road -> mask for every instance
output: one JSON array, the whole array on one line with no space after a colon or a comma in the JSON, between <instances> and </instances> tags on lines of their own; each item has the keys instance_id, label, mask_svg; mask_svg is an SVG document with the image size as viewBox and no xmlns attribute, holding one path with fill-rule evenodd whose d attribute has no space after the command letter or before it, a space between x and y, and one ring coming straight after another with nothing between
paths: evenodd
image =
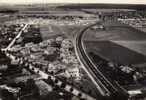
<instances>
[{"instance_id":1,"label":"road","mask_svg":"<svg viewBox=\"0 0 146 100\"><path fill-rule=\"evenodd\" d=\"M1 49L5 51L10 49L14 44L16 41L21 35L23 31L27 28L28 24L25 24L23 28L21 29L17 35L11 42L5 49Z\"/></svg>"},{"instance_id":2,"label":"road","mask_svg":"<svg viewBox=\"0 0 146 100\"><path fill-rule=\"evenodd\" d=\"M76 88L68 84L67 84L64 82L58 79L54 76L44 72L37 68L33 65L30 63L23 61L23 59L21 58L17 58L18 62L21 64L25 65L27 70L31 70L30 71L35 73L36 74L37 74L41 76L40 79L43 79L47 81L49 79L51 79L55 84L56 85L60 87L64 86L63 87L63 89L68 92L72 93L72 94L81 98L83 98L87 100L96 100L96 99L85 93L80 90L79 90ZM16 57L8 53L6 53L7 56L12 59L16 59Z\"/></svg>"}]
</instances>

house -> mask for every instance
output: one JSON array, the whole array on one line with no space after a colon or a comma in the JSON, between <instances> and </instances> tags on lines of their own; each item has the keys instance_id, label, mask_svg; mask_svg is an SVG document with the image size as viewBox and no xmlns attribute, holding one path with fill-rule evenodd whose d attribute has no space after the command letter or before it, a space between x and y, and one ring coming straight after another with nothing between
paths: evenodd
<instances>
[{"instance_id":1,"label":"house","mask_svg":"<svg viewBox=\"0 0 146 100\"><path fill-rule=\"evenodd\" d=\"M62 69L65 69L67 67L63 64L60 63L62 62L56 61L52 62L54 63L49 63L48 66L48 72L52 72L50 71L56 72Z\"/></svg>"},{"instance_id":2,"label":"house","mask_svg":"<svg viewBox=\"0 0 146 100\"><path fill-rule=\"evenodd\" d=\"M80 72L78 67L73 66L69 66L66 70L65 73L66 77L75 79L76 80L80 80L81 78Z\"/></svg>"},{"instance_id":3,"label":"house","mask_svg":"<svg viewBox=\"0 0 146 100\"><path fill-rule=\"evenodd\" d=\"M64 48L68 48L68 49L73 47L73 45L72 41L68 39L64 39L62 42L61 47Z\"/></svg>"},{"instance_id":4,"label":"house","mask_svg":"<svg viewBox=\"0 0 146 100\"><path fill-rule=\"evenodd\" d=\"M60 36L56 38L56 43L57 43L61 44L63 40L63 37Z\"/></svg>"},{"instance_id":5,"label":"house","mask_svg":"<svg viewBox=\"0 0 146 100\"><path fill-rule=\"evenodd\" d=\"M44 54L49 55L54 54L54 53L56 50L56 48L52 47L48 47L44 50Z\"/></svg>"}]
</instances>

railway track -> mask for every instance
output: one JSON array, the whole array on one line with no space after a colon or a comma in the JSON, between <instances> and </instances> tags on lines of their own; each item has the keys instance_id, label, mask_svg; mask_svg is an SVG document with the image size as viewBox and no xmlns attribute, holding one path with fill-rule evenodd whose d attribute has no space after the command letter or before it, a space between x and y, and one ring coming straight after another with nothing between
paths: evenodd
<instances>
[{"instance_id":1,"label":"railway track","mask_svg":"<svg viewBox=\"0 0 146 100\"><path fill-rule=\"evenodd\" d=\"M86 53L83 41L83 37L86 30L93 26L97 25L98 24L102 24L100 23L96 23L94 24L89 26L80 31L80 33L76 35L75 42L75 47L76 47L75 49L77 53L76 53L80 62L84 65L82 66L83 68L86 72L94 84L97 88L99 92L102 95L100 96L107 97L111 98L111 97L119 94L123 92L123 93L126 91L122 90L122 88L118 86L119 85L106 78L100 70L99 68L98 70L98 66L95 65L91 60L87 53Z\"/></svg>"}]
</instances>

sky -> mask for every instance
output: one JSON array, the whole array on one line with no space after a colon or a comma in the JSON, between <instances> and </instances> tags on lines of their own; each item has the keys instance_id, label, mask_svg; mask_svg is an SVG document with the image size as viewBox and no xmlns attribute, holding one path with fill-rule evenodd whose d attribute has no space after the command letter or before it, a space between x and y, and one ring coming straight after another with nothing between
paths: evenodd
<instances>
[{"instance_id":1,"label":"sky","mask_svg":"<svg viewBox=\"0 0 146 100\"><path fill-rule=\"evenodd\" d=\"M146 0L0 0L0 4L26 4L41 3L117 3L120 4L118 3L127 4L146 4Z\"/></svg>"}]
</instances>

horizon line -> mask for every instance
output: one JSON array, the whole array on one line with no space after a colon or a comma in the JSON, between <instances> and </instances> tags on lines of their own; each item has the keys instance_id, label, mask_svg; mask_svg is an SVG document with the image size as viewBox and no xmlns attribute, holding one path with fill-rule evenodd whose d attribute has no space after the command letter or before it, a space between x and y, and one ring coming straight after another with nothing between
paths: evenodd
<instances>
[{"instance_id":1,"label":"horizon line","mask_svg":"<svg viewBox=\"0 0 146 100\"><path fill-rule=\"evenodd\" d=\"M114 2L110 3L111 2L105 3L98 3L90 2L92 3L88 2L90 3L86 2L49 2L45 3L41 2L42 3L37 2L29 3L31 2L27 3L0 3L0 7L2 5L31 5L35 4L33 5L38 4L106 4L117 5L121 5L119 4L124 5L146 5L146 2L145 4L141 3L112 3Z\"/></svg>"}]
</instances>

